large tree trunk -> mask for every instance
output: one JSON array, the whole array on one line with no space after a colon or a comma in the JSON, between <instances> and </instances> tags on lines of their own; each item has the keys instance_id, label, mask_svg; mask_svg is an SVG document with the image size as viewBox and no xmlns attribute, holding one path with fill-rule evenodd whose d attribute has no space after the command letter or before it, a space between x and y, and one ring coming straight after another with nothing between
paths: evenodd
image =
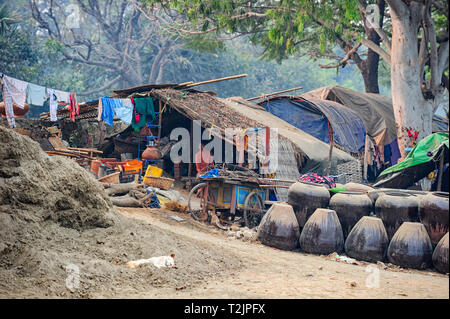
<instances>
[{"instance_id":1,"label":"large tree trunk","mask_svg":"<svg viewBox=\"0 0 450 319\"><path fill-rule=\"evenodd\" d=\"M411 3L407 6L403 2L400 7L394 8L391 5L392 28L391 71L391 80L392 98L397 132L398 144L403 159L407 155L405 148L414 146L413 139L408 136L408 129L411 133L418 132L417 142L432 133L432 113L433 107L432 103L426 100L422 93L419 61L417 32L421 16L421 4Z\"/></svg>"}]
</instances>

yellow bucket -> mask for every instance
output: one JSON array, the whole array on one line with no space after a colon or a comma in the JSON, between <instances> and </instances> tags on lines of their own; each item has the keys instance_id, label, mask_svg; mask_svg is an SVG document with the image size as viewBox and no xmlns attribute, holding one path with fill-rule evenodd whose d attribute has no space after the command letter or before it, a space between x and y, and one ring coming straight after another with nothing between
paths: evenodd
<instances>
[{"instance_id":1,"label":"yellow bucket","mask_svg":"<svg viewBox=\"0 0 450 319\"><path fill-rule=\"evenodd\" d=\"M145 183L147 177L150 176L156 177L160 177L162 176L163 170L155 166L148 165L144 178L143 182Z\"/></svg>"}]
</instances>

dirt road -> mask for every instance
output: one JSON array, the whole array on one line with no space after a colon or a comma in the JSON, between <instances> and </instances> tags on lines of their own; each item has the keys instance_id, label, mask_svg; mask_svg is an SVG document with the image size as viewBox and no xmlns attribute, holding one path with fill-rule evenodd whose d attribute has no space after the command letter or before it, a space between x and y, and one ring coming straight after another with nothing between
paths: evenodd
<instances>
[{"instance_id":1,"label":"dirt road","mask_svg":"<svg viewBox=\"0 0 450 319\"><path fill-rule=\"evenodd\" d=\"M142 220L166 231L206 243L224 252L238 256L243 262L241 269L233 269L202 284L180 290L166 289L131 296L118 291L115 297L132 298L346 298L449 298L449 276L432 271L423 271L396 269L383 270L373 264L353 265L330 260L325 256L319 256L297 252L287 252L268 247L256 242L247 242L237 239L228 238L225 232L195 222L187 215L177 214L186 220L180 223L169 217L177 213L162 211L151 211L147 209L119 209L122 214L130 218Z\"/></svg>"}]
</instances>

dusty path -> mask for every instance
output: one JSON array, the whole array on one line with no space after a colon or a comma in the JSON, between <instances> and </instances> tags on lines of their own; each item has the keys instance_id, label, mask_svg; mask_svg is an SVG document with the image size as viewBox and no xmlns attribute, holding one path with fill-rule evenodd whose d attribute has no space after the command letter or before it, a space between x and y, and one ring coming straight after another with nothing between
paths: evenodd
<instances>
[{"instance_id":1,"label":"dusty path","mask_svg":"<svg viewBox=\"0 0 450 319\"><path fill-rule=\"evenodd\" d=\"M369 272L367 266L374 264L360 265L353 265L329 260L324 256L318 256L296 252L289 252L277 250L257 243L252 243L226 237L223 232L199 224L185 215L177 215L187 220L180 223L168 217L177 213L142 209L119 209L121 213L128 217L142 220L162 229L197 240L208 243L218 249L235 254L242 259L244 266L240 269L230 270L230 273L212 279L199 286L191 287L177 291L168 289L137 296L130 296L124 291L114 297L153 298L290 298L444 298L449 298L449 276L430 271L381 269ZM365 283L376 284L375 276L377 271L379 275L379 288L368 288Z\"/></svg>"}]
</instances>

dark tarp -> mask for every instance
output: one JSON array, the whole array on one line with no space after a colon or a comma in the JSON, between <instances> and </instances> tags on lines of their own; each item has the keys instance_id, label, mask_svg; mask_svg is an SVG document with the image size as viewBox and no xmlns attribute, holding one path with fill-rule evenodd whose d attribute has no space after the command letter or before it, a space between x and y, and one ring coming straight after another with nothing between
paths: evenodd
<instances>
[{"instance_id":1,"label":"dark tarp","mask_svg":"<svg viewBox=\"0 0 450 319\"><path fill-rule=\"evenodd\" d=\"M345 151L353 153L359 153L364 149L365 141L365 129L363 121L359 118L357 114L348 108L335 102L313 99L306 100L302 98L289 96L278 96L258 103L262 106L269 112L281 118L292 125L302 130L324 142L329 144L329 135L328 120L333 128L335 143L339 145Z\"/></svg>"},{"instance_id":2,"label":"dark tarp","mask_svg":"<svg viewBox=\"0 0 450 319\"><path fill-rule=\"evenodd\" d=\"M338 86L328 86L319 88L303 94L300 96L306 99L314 98L337 102L349 108L358 114L365 124L367 134L375 141L377 145L382 146L390 143L397 138L394 113L391 98L378 94L360 92ZM433 119L433 132L445 130L448 130L448 121L434 114Z\"/></svg>"}]
</instances>

